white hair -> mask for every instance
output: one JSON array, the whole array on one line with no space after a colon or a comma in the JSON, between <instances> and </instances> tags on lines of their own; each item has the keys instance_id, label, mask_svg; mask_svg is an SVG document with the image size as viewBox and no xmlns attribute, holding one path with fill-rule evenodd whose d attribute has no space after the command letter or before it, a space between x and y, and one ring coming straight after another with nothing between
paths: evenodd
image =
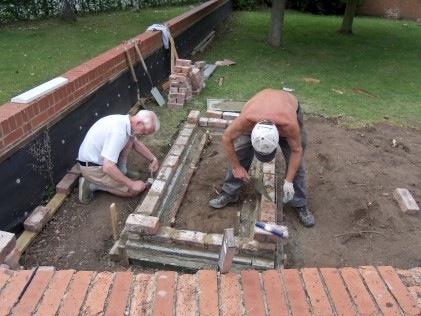
<instances>
[{"instance_id":1,"label":"white hair","mask_svg":"<svg viewBox=\"0 0 421 316\"><path fill-rule=\"evenodd\" d=\"M147 130L148 129L153 129L155 133L157 131L158 131L160 127L160 123L159 119L156 114L152 111L148 110L140 110L136 115L137 119L141 121Z\"/></svg>"}]
</instances>

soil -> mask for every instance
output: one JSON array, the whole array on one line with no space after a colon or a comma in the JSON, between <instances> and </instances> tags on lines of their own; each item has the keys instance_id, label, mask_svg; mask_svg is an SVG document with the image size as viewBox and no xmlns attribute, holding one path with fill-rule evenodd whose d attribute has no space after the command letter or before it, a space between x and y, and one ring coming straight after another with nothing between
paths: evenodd
<instances>
[{"instance_id":1,"label":"soil","mask_svg":"<svg viewBox=\"0 0 421 316\"><path fill-rule=\"evenodd\" d=\"M305 156L308 196L308 206L315 216L316 224L312 229L303 227L292 210L287 207L283 209L283 218L279 221L288 227L290 238L283 251L286 255L285 268L319 267L337 267L371 265L390 265L396 268L407 269L421 266L420 244L421 236L421 216L404 214L393 197L393 191L397 188L407 188L419 206L421 197L421 139L419 131L402 128L393 124L382 123L362 129L347 129L339 126L338 121L317 117L306 117L305 124L310 139ZM127 217L144 198L145 192L135 199L123 199L99 191L90 205L83 205L78 202L77 187L23 255L21 263L25 268L41 265L53 266L59 269L110 271L127 270L118 264L110 261L108 253L114 242L112 232L109 209L113 202L117 207L120 231ZM179 227L207 232L219 232L228 227L238 228L238 213L241 207L241 202L220 210L213 210L208 205L208 200L216 196L222 185L226 167L226 159L221 146L207 148L191 180L184 200L176 219ZM147 170L147 162L142 159L130 156L129 165L134 169ZM256 198L255 193L246 186L240 193L241 200ZM148 179L147 171L142 173L142 179ZM129 268L141 270L141 266ZM166 153L160 153L159 157L164 157ZM156 154L158 149L151 148Z\"/></svg>"}]
</instances>

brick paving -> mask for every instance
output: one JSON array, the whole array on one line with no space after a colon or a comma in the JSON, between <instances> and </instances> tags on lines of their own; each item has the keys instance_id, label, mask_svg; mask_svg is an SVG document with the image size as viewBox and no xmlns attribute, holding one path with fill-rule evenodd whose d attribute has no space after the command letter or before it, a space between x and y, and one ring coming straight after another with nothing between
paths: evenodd
<instances>
[{"instance_id":1,"label":"brick paving","mask_svg":"<svg viewBox=\"0 0 421 316\"><path fill-rule=\"evenodd\" d=\"M355 268L312 268L259 271L247 270L222 274L212 270L201 270L194 274L182 274L171 271L160 271L153 274L126 272L103 272L66 270L55 271L50 267L41 267L37 270L18 270L0 269L0 315L116 315L225 315L399 315L421 315L421 268L402 270L387 266L362 266Z\"/></svg>"}]
</instances>

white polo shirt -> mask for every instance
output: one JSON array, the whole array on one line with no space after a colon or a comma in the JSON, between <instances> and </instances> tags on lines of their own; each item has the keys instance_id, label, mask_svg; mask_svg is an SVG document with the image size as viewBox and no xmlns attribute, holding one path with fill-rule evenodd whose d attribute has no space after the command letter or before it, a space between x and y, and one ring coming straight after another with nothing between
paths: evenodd
<instances>
[{"instance_id":1,"label":"white polo shirt","mask_svg":"<svg viewBox=\"0 0 421 316\"><path fill-rule=\"evenodd\" d=\"M128 115L109 115L97 121L88 131L79 149L78 160L86 162L90 162L103 165L104 159L105 158L115 163L117 163L121 152L128 142L131 137L131 129L129 117Z\"/></svg>"}]
</instances>

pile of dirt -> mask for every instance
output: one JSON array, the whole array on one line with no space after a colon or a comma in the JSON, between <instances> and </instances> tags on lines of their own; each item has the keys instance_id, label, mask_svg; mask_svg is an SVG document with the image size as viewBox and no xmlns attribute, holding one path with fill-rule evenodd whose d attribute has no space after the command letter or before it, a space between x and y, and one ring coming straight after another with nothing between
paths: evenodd
<instances>
[{"instance_id":1,"label":"pile of dirt","mask_svg":"<svg viewBox=\"0 0 421 316\"><path fill-rule=\"evenodd\" d=\"M369 128L354 130L342 128L333 122L319 117L307 117L305 124L309 137L305 158L309 207L315 215L316 225L311 228L302 227L292 209L284 207L282 223L288 227L290 234L289 243L283 248L287 255L286 268L318 267L336 267L370 265L390 265L396 268L406 269L421 266L421 259L418 246L421 239L421 215L405 215L391 195L396 188L407 188L419 204L421 195L421 141L419 131L401 128L395 125L379 124ZM78 202L76 188L69 198L22 256L22 265L28 269L37 265L49 265L61 269L109 271L126 270L119 265L109 261L108 253L113 243L109 207L114 202L117 206L120 229L124 227L125 219L144 198L145 193L134 199L122 199L99 191L91 204L83 205ZM183 213L178 214L179 225L189 229L211 232L230 227L235 223L241 202L222 210L213 210L208 207L208 201L220 190L225 173L227 160L224 153L218 150L206 152L206 163L202 163L192 178L184 204L188 203L187 209L203 212L199 215ZM147 160L131 156L129 162L133 168L144 170L142 177L147 180ZM240 192L241 199L249 198L250 191L246 189Z\"/></svg>"}]
</instances>

